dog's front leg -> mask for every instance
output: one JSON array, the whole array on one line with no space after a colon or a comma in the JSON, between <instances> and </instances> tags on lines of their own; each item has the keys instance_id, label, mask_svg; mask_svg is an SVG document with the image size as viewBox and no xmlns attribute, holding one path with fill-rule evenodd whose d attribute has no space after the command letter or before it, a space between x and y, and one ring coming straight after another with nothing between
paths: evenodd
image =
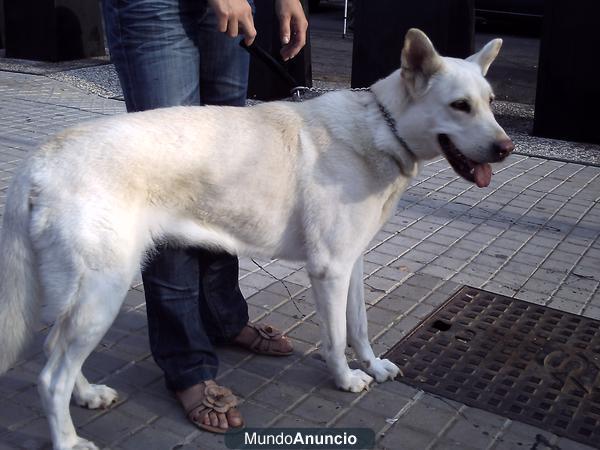
<instances>
[{"instance_id":1,"label":"dog's front leg","mask_svg":"<svg viewBox=\"0 0 600 450\"><path fill-rule=\"evenodd\" d=\"M376 357L369 342L367 318L364 299L363 266L363 259L362 254L356 262L352 271L348 296L347 317L348 341L367 372L375 378L379 382L383 382L389 379L393 379L400 373L400 369L393 363L389 360Z\"/></svg>"},{"instance_id":2,"label":"dog's front leg","mask_svg":"<svg viewBox=\"0 0 600 450\"><path fill-rule=\"evenodd\" d=\"M339 389L355 392L359 392L368 387L373 380L371 376L359 369L351 370L348 365L345 354L346 340L346 310L348 289L350 277L350 270L338 271L327 269L324 274L315 275L311 272L311 281L316 301L317 311L322 322L322 351L328 366Z\"/></svg>"}]
</instances>

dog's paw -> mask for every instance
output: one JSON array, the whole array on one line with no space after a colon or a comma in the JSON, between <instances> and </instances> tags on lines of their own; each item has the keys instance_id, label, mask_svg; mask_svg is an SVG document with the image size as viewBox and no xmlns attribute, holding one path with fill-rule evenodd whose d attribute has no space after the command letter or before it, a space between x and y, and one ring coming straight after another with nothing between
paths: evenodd
<instances>
[{"instance_id":1,"label":"dog's paw","mask_svg":"<svg viewBox=\"0 0 600 450\"><path fill-rule=\"evenodd\" d=\"M99 447L97 446L92 442L88 440L82 438L78 438L78 442L77 443L73 448L73 450L99 450Z\"/></svg>"},{"instance_id":2,"label":"dog's paw","mask_svg":"<svg viewBox=\"0 0 600 450\"><path fill-rule=\"evenodd\" d=\"M70 445L58 443L55 448L59 450L99 450L99 447L92 442L83 438L77 436L74 444Z\"/></svg>"},{"instance_id":3,"label":"dog's paw","mask_svg":"<svg viewBox=\"0 0 600 450\"><path fill-rule=\"evenodd\" d=\"M392 380L396 378L399 374L402 375L402 371L393 363L387 359L376 358L375 360L370 362L370 363L366 369L369 374L373 376L378 383L381 383L387 380Z\"/></svg>"},{"instance_id":4,"label":"dog's paw","mask_svg":"<svg viewBox=\"0 0 600 450\"><path fill-rule=\"evenodd\" d=\"M92 384L82 392L74 393L75 402L80 406L90 409L104 409L109 407L118 401L118 393L113 389L104 385L96 385Z\"/></svg>"},{"instance_id":5,"label":"dog's paw","mask_svg":"<svg viewBox=\"0 0 600 450\"><path fill-rule=\"evenodd\" d=\"M338 383L336 383L339 388L346 391L355 392L360 392L368 388L370 384L374 379L366 373L359 369L354 369L349 371L343 376L342 376Z\"/></svg>"}]
</instances>

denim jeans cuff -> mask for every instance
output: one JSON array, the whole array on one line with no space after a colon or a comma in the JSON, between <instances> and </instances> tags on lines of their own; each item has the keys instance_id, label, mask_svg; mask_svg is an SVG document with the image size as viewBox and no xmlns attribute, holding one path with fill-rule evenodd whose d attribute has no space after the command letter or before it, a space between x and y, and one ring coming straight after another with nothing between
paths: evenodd
<instances>
[{"instance_id":1,"label":"denim jeans cuff","mask_svg":"<svg viewBox=\"0 0 600 450\"><path fill-rule=\"evenodd\" d=\"M181 391L207 380L215 379L218 371L218 366L205 364L202 366L189 371L178 374L178 376L174 378L165 378L166 388L172 391Z\"/></svg>"}]
</instances>

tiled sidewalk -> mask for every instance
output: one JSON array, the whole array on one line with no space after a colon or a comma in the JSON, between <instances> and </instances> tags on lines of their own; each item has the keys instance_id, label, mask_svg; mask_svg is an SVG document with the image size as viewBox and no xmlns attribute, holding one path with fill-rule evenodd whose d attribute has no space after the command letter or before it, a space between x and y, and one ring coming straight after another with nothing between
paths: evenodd
<instances>
[{"instance_id":1,"label":"tiled sidewalk","mask_svg":"<svg viewBox=\"0 0 600 450\"><path fill-rule=\"evenodd\" d=\"M365 258L365 285L370 331L376 353L385 352L463 283L533 302L600 319L600 168L513 155L496 173L490 188L480 190L459 179L443 160L428 163L403 197L394 216L372 242ZM296 354L285 358L259 357L224 347L218 352L222 359L219 382L232 388L245 401L241 407L248 426L364 426L374 429L378 436L377 448L386 449L546 449L577 449L586 447L524 424L425 393L398 382L387 382L359 395L336 391L317 350L319 334L308 277L300 266L280 261L258 261L269 273L284 280L295 301L290 300L285 288L251 261L242 258L240 282L249 304L252 318L264 320L287 331L295 342ZM71 410L80 434L112 449L223 449L223 437L201 432L187 423L181 410L164 387L160 373L149 353L143 294L139 285L130 291L122 312L97 350L89 358L83 370L92 381L105 383L119 390L122 401L109 411L88 411L73 405ZM20 159L42 139L71 123L123 111L123 103L94 96L45 77L0 72L0 208L3 204L7 183ZM41 346L45 328L17 367L0 378L0 449L50 448L48 430L35 386L36 377L44 363Z\"/></svg>"}]
</instances>

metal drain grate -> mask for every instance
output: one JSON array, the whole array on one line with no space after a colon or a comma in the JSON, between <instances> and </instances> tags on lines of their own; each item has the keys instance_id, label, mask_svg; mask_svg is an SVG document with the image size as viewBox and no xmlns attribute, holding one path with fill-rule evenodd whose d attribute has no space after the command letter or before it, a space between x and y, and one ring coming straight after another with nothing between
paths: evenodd
<instances>
[{"instance_id":1,"label":"metal drain grate","mask_svg":"<svg viewBox=\"0 0 600 450\"><path fill-rule=\"evenodd\" d=\"M537 426L548 431L600 449L600 321L587 318L468 287L464 287L439 309L389 351L386 357L397 363L404 373L403 382L433 393L516 420Z\"/></svg>"}]
</instances>

